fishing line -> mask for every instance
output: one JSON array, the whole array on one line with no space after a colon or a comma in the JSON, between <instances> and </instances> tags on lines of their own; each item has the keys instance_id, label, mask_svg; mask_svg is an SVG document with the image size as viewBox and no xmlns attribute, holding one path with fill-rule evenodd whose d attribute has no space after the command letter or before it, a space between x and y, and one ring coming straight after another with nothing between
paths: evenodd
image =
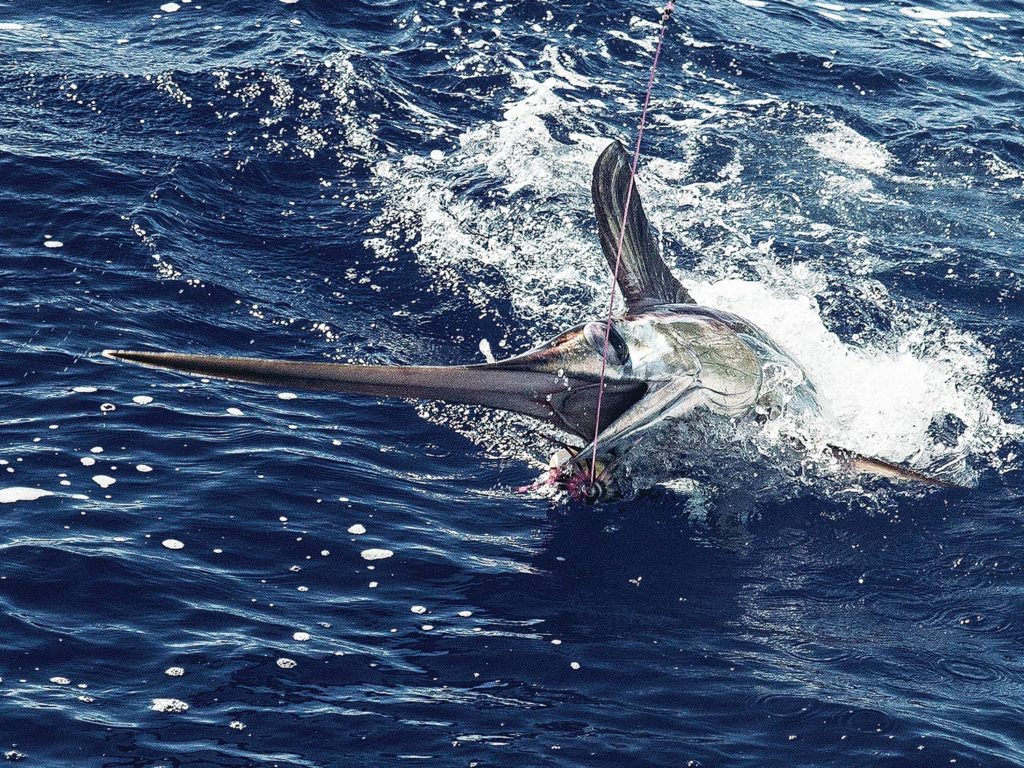
<instances>
[{"instance_id":1,"label":"fishing line","mask_svg":"<svg viewBox=\"0 0 1024 768\"><path fill-rule=\"evenodd\" d=\"M620 267L629 210L635 184L635 177L638 165L643 137L657 69L668 23L674 10L675 0L669 0L662 11L657 43L650 71L633 154L623 214L623 218L618 237L615 261L610 288L607 316L605 327L602 358L590 468L589 482L592 487L596 479L598 447L603 397L605 383L616 286Z\"/></svg>"}]
</instances>

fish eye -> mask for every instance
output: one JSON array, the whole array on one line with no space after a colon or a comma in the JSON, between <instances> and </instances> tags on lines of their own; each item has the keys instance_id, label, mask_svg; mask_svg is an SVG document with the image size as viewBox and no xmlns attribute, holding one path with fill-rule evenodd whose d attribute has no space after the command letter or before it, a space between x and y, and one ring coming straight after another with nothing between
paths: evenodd
<instances>
[{"instance_id":1,"label":"fish eye","mask_svg":"<svg viewBox=\"0 0 1024 768\"><path fill-rule=\"evenodd\" d=\"M607 357L609 362L622 367L629 361L629 350L627 344L614 325L609 329L608 338L608 348ZM604 353L604 343L606 327L604 323L590 322L584 328L584 335L589 344L600 354Z\"/></svg>"}]
</instances>

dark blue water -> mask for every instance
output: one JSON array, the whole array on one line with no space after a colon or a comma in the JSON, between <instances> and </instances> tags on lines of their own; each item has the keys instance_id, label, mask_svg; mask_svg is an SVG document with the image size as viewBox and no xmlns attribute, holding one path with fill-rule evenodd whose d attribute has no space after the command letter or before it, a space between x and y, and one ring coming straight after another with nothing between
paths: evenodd
<instances>
[{"instance_id":1,"label":"dark blue water","mask_svg":"<svg viewBox=\"0 0 1024 768\"><path fill-rule=\"evenodd\" d=\"M668 34L640 184L670 258L699 300L749 316L787 344L819 384L832 430L852 448L944 471L976 486L972 491L900 491L861 485L760 495L751 506L733 501L752 481L739 475L710 488L671 482L631 500L591 508L512 489L531 482L548 447L519 422L435 406L259 390L118 365L98 356L108 346L382 362L476 362L482 338L502 357L601 311L608 289L589 207L589 168L608 139L633 136L658 13L645 3L201 1L188 3L0 1L0 345L3 391L0 504L0 746L27 765L256 766L394 765L413 760L460 766L1014 766L1024 764L1024 536L1020 458L1024 147L1021 137L1024 7L1020 2L827 4L787 0L682 4Z\"/></svg>"}]
</instances>

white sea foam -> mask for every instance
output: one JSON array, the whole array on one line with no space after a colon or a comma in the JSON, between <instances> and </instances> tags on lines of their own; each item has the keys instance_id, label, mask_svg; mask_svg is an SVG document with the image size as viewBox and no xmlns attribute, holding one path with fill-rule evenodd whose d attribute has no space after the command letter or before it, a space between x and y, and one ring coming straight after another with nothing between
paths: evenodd
<instances>
[{"instance_id":1,"label":"white sea foam","mask_svg":"<svg viewBox=\"0 0 1024 768\"><path fill-rule=\"evenodd\" d=\"M594 259L594 239L583 227L583 211L566 210L565 198L580 191L579 179L586 179L600 140L578 137L578 142L567 146L554 141L544 120L547 115L571 112L580 108L562 100L555 91L562 83L552 78L541 82L519 75L516 81L524 96L508 103L501 121L483 124L466 132L460 139L460 150L448 153L440 163L413 154L398 162L384 162L375 166L376 182L393 194L394 203L375 222L378 234L366 242L382 258L393 257L396 236L414 226L419 230L412 249L422 269L450 290L457 290L484 312L492 312L496 302L510 299L519 317L528 324L543 324L545 319L578 313L578 300L564 301L566 294L578 292L581 283L596 292L606 281L603 263ZM490 204L483 205L452 194L450 178L487 178L497 185ZM494 268L516 282L513 291L479 278Z\"/></svg>"},{"instance_id":2,"label":"white sea foam","mask_svg":"<svg viewBox=\"0 0 1024 768\"><path fill-rule=\"evenodd\" d=\"M972 10L944 11L933 9L914 6L907 8L901 8L900 12L905 15L916 20L933 23L945 27L951 26L952 20L957 19L1005 19L1010 17L1006 13Z\"/></svg>"},{"instance_id":3,"label":"white sea foam","mask_svg":"<svg viewBox=\"0 0 1024 768\"><path fill-rule=\"evenodd\" d=\"M817 389L824 417L812 427L818 431L810 438L868 455L921 466L936 465L958 472L959 479L967 480L966 469L958 466L968 452L986 453L995 449L1014 429L1003 422L983 384L989 354L975 339L945 323L925 317L906 319L888 340L873 344L848 344L825 326L817 303L805 292L790 293L765 283L725 280L714 283L690 284L697 302L743 315L780 342L808 372ZM957 447L937 446L928 434L934 418L948 414L957 417L966 427ZM821 278L808 270L797 268L794 283L802 277L808 283Z\"/></svg>"},{"instance_id":4,"label":"white sea foam","mask_svg":"<svg viewBox=\"0 0 1024 768\"><path fill-rule=\"evenodd\" d=\"M31 501L48 496L54 495L51 491L36 488L22 487L9 487L0 489L0 504L13 503L23 501Z\"/></svg>"},{"instance_id":5,"label":"white sea foam","mask_svg":"<svg viewBox=\"0 0 1024 768\"><path fill-rule=\"evenodd\" d=\"M824 131L810 135L806 139L807 143L821 156L835 162L860 170L882 173L895 161L892 155L881 145L868 139L844 124L836 122Z\"/></svg>"}]
</instances>

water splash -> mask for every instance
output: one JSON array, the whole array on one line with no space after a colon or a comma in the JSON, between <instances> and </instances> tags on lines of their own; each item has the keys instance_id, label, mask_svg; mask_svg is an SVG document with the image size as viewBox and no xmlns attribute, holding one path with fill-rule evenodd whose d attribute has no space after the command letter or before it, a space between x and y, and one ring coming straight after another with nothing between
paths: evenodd
<instances>
[{"instance_id":1,"label":"water splash","mask_svg":"<svg viewBox=\"0 0 1024 768\"><path fill-rule=\"evenodd\" d=\"M888 150L832 117L777 102L771 106L720 108L711 119L719 123L768 119L776 142L800 142L816 151L802 160L828 185L826 195L801 201L805 214L786 217L776 189L761 202L744 170L742 145L722 160L715 180L688 184L697 161L692 134L679 137L691 151L680 158L652 158L641 171L641 190L653 221L665 227L669 248L700 255L683 278L699 303L737 313L755 322L786 347L810 374L821 395L822 415L814 424L780 421L751 442L765 458L796 438L807 446L837 445L867 455L937 471L961 483L974 483L980 468L1000 465L999 451L1021 432L998 413L989 390L991 352L974 336L934 310L895 299L881 282L865 273L863 259L870 241L852 232L857 222L847 222L846 242L833 225L814 221L836 205L895 204L871 179L888 177L897 161ZM513 79L519 95L506 104L502 120L465 131L456 150L438 158L414 154L378 165L376 179L386 203L375 224L380 234L403 236L421 268L444 290L465 295L485 314L508 301L516 315L508 321L523 324L537 339L584 318L599 315L605 267L593 235L588 190L591 163L606 142L603 125L576 96L581 77L537 79L519 71ZM810 238L838 249L853 242L853 252L831 264L804 261L785 263L771 241L753 235L766 213L798 227ZM859 315L886 319L850 333L828 310L835 299L859 306ZM366 243L384 258L397 253L386 237L373 237ZM936 425L953 420L959 434L936 437ZM711 229L714 241L702 246L700 232ZM800 131L784 127L796 115Z\"/></svg>"}]
</instances>

